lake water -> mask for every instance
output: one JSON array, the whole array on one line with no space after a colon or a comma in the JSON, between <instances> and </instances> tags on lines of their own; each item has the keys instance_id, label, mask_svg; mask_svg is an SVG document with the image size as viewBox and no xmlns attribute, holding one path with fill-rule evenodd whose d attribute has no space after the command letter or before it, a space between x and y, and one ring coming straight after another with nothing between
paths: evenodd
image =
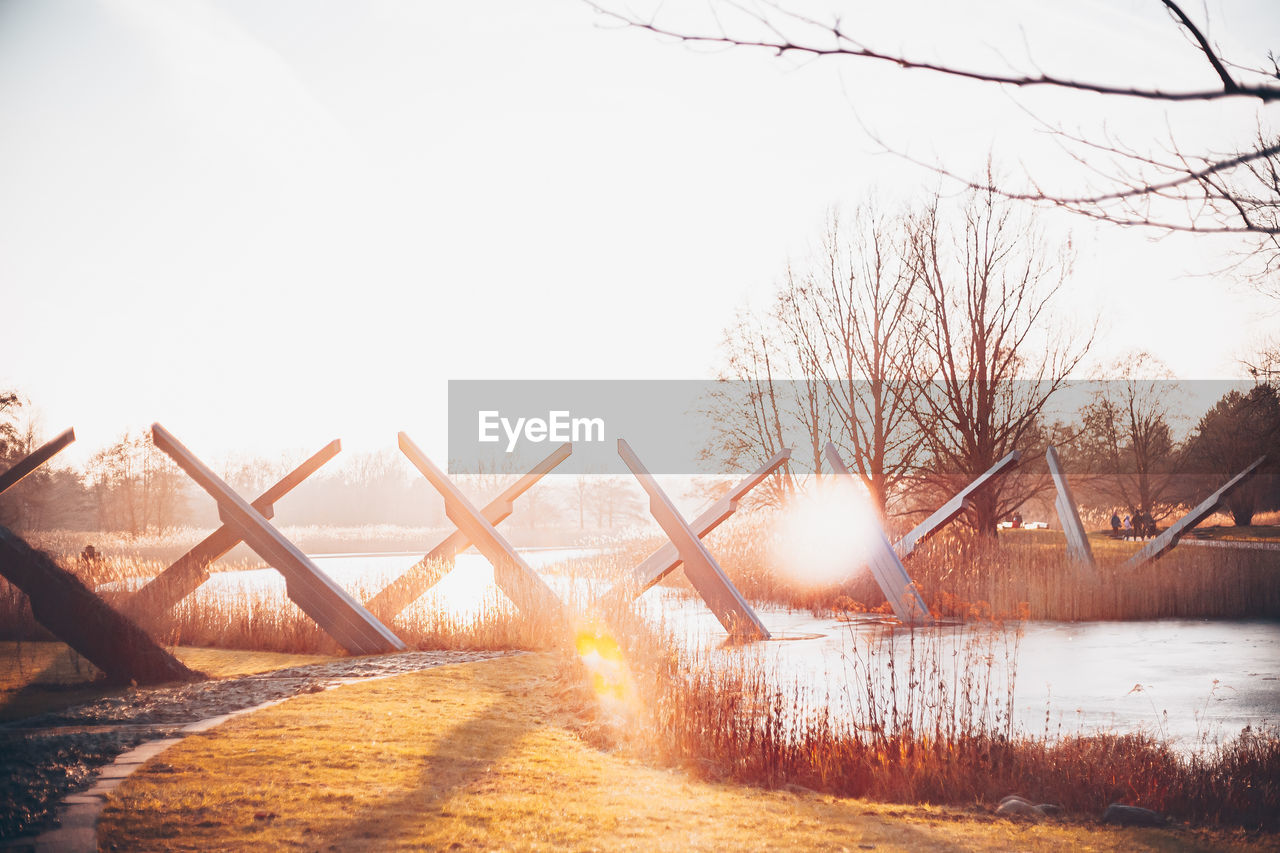
<instances>
[{"instance_id":1,"label":"lake water","mask_svg":"<svg viewBox=\"0 0 1280 853\"><path fill-rule=\"evenodd\" d=\"M1001 692L1007 659L1017 660L1013 713L1017 727L1029 732L1148 731L1186 745L1237 733L1244 727L1280 723L1280 622L1160 620L1136 622L1053 623L1029 622L993 637L954 626L916 630L916 647L942 650L937 665L952 676L987 669L982 656L993 655L991 686ZM805 689L840 713L842 705L862 701L856 691L872 670L882 679L891 656L901 680L910 654L911 632L869 619L847 622L784 609L762 608L758 612L776 640L739 647L725 647L723 629L700 602L681 599L670 590L655 587L639 599L638 608L650 619L659 621L714 662L747 655L759 661L786 696ZM458 556L456 568L413 606L465 616L510 605L493 583L492 569L482 556L471 551ZM365 598L418 560L420 553L312 555L315 564L346 588ZM215 574L197 594L215 596L284 589L283 578L272 569ZM534 570L590 552L582 550L534 549L520 552ZM562 595L568 592L573 580L543 573L549 584Z\"/></svg>"}]
</instances>

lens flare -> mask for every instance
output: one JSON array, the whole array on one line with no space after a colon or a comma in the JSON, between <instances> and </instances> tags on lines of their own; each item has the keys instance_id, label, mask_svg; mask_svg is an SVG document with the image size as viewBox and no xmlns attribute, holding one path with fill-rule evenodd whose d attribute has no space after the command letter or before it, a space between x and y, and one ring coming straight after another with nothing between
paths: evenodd
<instances>
[{"instance_id":1,"label":"lens flare","mask_svg":"<svg viewBox=\"0 0 1280 853\"><path fill-rule=\"evenodd\" d=\"M864 570L873 545L882 534L879 515L862 485L846 477L823 479L789 502L778 515L769 553L774 567L800 587L828 586L850 580Z\"/></svg>"},{"instance_id":2,"label":"lens flare","mask_svg":"<svg viewBox=\"0 0 1280 853\"><path fill-rule=\"evenodd\" d=\"M589 624L578 628L575 643L577 654L590 675L593 692L604 708L616 713L629 711L636 701L634 686L621 649L615 639L599 624Z\"/></svg>"}]
</instances>

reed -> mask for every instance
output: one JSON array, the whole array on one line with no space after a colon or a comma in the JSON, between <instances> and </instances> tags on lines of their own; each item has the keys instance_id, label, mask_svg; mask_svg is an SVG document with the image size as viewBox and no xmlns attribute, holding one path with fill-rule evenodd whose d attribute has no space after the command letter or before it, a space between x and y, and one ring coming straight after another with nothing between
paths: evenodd
<instances>
[{"instance_id":1,"label":"reed","mask_svg":"<svg viewBox=\"0 0 1280 853\"><path fill-rule=\"evenodd\" d=\"M991 809L1009 793L1061 806L1069 816L1096 817L1112 801L1141 805L1190 823L1280 831L1280 739L1275 731L1247 729L1225 742L1202 742L1188 749L1150 734L1095 734L1049 730L1026 732L1015 724L1012 711L1019 637L1016 625L988 619L929 629L850 626L848 649L820 692L799 683L781 684L751 649L716 652L685 648L668 636L623 613L609 618L610 637L579 644L579 689L614 711L608 732L588 731L600 744L663 760L710 780L774 788L797 788L888 802L965 805ZM614 645L619 651L612 667L602 667L600 660Z\"/></svg>"},{"instance_id":2,"label":"reed","mask_svg":"<svg viewBox=\"0 0 1280 853\"><path fill-rule=\"evenodd\" d=\"M966 618L972 613L1057 621L1127 620L1165 618L1280 618L1280 574L1276 572L1277 553L1258 550L1180 546L1158 560L1129 571L1122 565L1143 543L1097 539L1091 543L1097 563L1097 580L1089 580L1070 559L1059 531L1011 531L990 542L947 530L920 546L905 565L934 614ZM708 544L733 582L750 599L828 615L834 612L888 611L887 603L871 577L851 558L849 576L837 584L804 584L804 566L780 566L773 552L772 515L759 513L736 517L708 537Z\"/></svg>"}]
</instances>

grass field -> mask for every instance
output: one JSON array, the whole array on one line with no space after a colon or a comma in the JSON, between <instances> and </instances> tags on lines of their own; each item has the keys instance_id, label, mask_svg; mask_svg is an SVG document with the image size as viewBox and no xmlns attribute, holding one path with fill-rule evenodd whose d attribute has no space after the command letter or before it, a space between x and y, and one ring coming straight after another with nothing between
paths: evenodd
<instances>
[{"instance_id":1,"label":"grass field","mask_svg":"<svg viewBox=\"0 0 1280 853\"><path fill-rule=\"evenodd\" d=\"M1114 829L1081 822L1014 823L978 810L888 806L805 791L757 789L699 781L678 768L661 768L587 745L580 735L601 723L593 706L567 701L577 686L549 654L445 667L294 699L181 742L136 773L110 797L99 830L99 844L106 850L370 849L771 850L1183 850L1266 849L1275 838L1241 833L1159 829Z\"/></svg>"}]
</instances>

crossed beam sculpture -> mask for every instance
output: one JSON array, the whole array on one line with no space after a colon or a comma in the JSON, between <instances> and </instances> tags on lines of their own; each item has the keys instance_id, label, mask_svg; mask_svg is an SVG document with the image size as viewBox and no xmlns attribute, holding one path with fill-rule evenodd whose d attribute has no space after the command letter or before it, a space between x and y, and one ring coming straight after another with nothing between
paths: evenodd
<instances>
[{"instance_id":1,"label":"crossed beam sculpture","mask_svg":"<svg viewBox=\"0 0 1280 853\"><path fill-rule=\"evenodd\" d=\"M419 561L390 583L367 603L368 608L385 620L391 620L422 595L452 569L456 556L472 544L467 534L459 528L435 546ZM572 443L565 442L485 506L480 512L486 521L495 528L514 512L514 501L572 454ZM401 448L408 456L404 442L413 443L401 434Z\"/></svg>"},{"instance_id":2,"label":"crossed beam sculpture","mask_svg":"<svg viewBox=\"0 0 1280 853\"><path fill-rule=\"evenodd\" d=\"M688 525L700 540L736 512L742 498L790 459L791 449L784 449L774 456L758 469L734 486L724 495ZM625 598L634 599L662 580L669 573L681 565L682 560L679 551L674 543L668 542L633 568L628 575L613 585L606 593L606 598L621 600Z\"/></svg>"},{"instance_id":3,"label":"crossed beam sculpture","mask_svg":"<svg viewBox=\"0 0 1280 853\"><path fill-rule=\"evenodd\" d=\"M907 623L917 624L933 621L930 612L904 567L898 552L890 544L881 525L876 521L876 535L868 562L871 573L899 619ZM853 478L833 443L828 442L824 450L824 454L833 471L840 476ZM963 503L962 498L970 490L966 490L933 515L938 515L958 501L962 504L950 517L958 516Z\"/></svg>"},{"instance_id":4,"label":"crossed beam sculpture","mask_svg":"<svg viewBox=\"0 0 1280 853\"><path fill-rule=\"evenodd\" d=\"M1267 459L1265 455L1257 459L1184 516L1156 537L1141 550L1124 563L1123 568L1132 570L1145 562L1157 559L1174 548L1185 533L1215 512L1226 498L1254 475Z\"/></svg>"},{"instance_id":5,"label":"crossed beam sculpture","mask_svg":"<svg viewBox=\"0 0 1280 853\"><path fill-rule=\"evenodd\" d=\"M67 446L75 441L74 428L69 428L34 451L16 463L0 476L0 494L2 494L38 468Z\"/></svg>"},{"instance_id":6,"label":"crossed beam sculpture","mask_svg":"<svg viewBox=\"0 0 1280 853\"><path fill-rule=\"evenodd\" d=\"M0 526L0 574L27 596L33 615L46 629L100 669L112 684L150 684L197 679L201 676L184 665L128 618L111 607L74 575L56 564L48 555L33 548L20 537ZM0 494L11 487L76 439L73 430L68 429L0 475Z\"/></svg>"},{"instance_id":7,"label":"crossed beam sculpture","mask_svg":"<svg viewBox=\"0 0 1280 853\"><path fill-rule=\"evenodd\" d=\"M1051 446L1046 450L1046 460L1057 491L1055 508L1065 536L1068 554L1083 574L1096 579L1096 564L1087 535L1079 516L1076 502L1070 488L1055 448Z\"/></svg>"},{"instance_id":8,"label":"crossed beam sculpture","mask_svg":"<svg viewBox=\"0 0 1280 853\"><path fill-rule=\"evenodd\" d=\"M209 566L241 542L242 537L233 525L225 523L150 581L125 603L123 610L135 620L153 624L210 578ZM335 439L280 480L249 505L265 519L272 519L274 515L274 504L340 452L342 443Z\"/></svg>"},{"instance_id":9,"label":"crossed beam sculpture","mask_svg":"<svg viewBox=\"0 0 1280 853\"><path fill-rule=\"evenodd\" d=\"M1020 452L1016 450L1006 455L898 541L893 547L900 560L906 560L914 551L916 547L958 516L970 505L969 500L971 496L989 485L1017 465L1020 459ZM833 445L828 443L828 461L832 459ZM845 467L841 459L841 468Z\"/></svg>"},{"instance_id":10,"label":"crossed beam sculpture","mask_svg":"<svg viewBox=\"0 0 1280 853\"><path fill-rule=\"evenodd\" d=\"M167 454L199 485L217 501L221 520L265 561L284 576L289 597L327 633L351 654L374 654L406 650L405 644L352 597L324 573L304 554L272 525L259 510L247 502L211 471L171 434L158 423L151 426L155 445Z\"/></svg>"},{"instance_id":11,"label":"crossed beam sculpture","mask_svg":"<svg viewBox=\"0 0 1280 853\"><path fill-rule=\"evenodd\" d=\"M495 583L520 610L529 617L564 621L568 618L562 604L547 584L535 573L496 529L491 521L469 501L443 471L436 466L403 431L398 436L399 447L408 459L443 497L447 516L464 539L474 545L493 567Z\"/></svg>"},{"instance_id":12,"label":"crossed beam sculpture","mask_svg":"<svg viewBox=\"0 0 1280 853\"><path fill-rule=\"evenodd\" d=\"M651 513L667 535L675 555L674 562L666 547L647 559L633 573L633 577L643 582L656 574L650 586L682 561L686 576L733 640L768 640L771 634L699 539L734 511L738 498L789 457L789 450L784 452L734 490L738 494L718 502L690 526L626 442L618 439L618 453L649 496ZM640 572L647 565L647 573Z\"/></svg>"}]
</instances>

